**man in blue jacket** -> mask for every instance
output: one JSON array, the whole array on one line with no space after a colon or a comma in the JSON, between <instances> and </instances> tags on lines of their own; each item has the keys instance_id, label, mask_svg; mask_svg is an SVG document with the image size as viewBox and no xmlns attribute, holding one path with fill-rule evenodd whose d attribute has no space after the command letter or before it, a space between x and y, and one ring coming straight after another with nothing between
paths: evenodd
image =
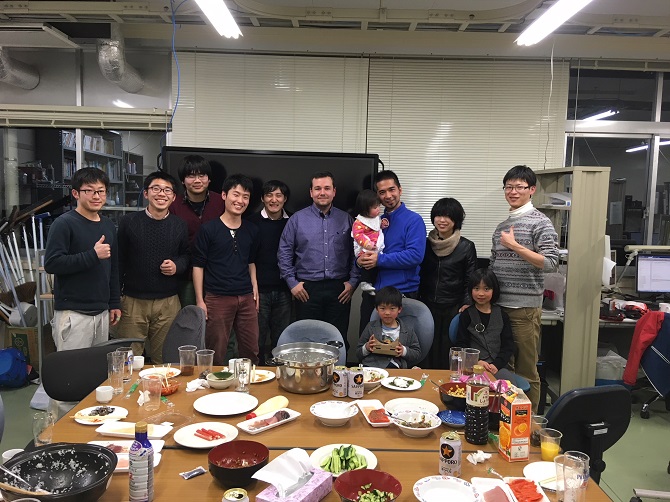
<instances>
[{"instance_id":1,"label":"man in blue jacket","mask_svg":"<svg viewBox=\"0 0 670 502\"><path fill-rule=\"evenodd\" d=\"M375 188L385 209L382 219L385 247L382 254L375 252L367 252L358 258L358 265L366 269L377 267L378 271L375 289L392 286L400 290L405 297L417 298L420 280L419 275L420 265L424 257L426 238L426 226L421 216L410 210L401 202L402 188L396 174L389 170L378 172L375 178ZM362 297L359 333L363 331L369 320L375 305L374 296L364 293Z\"/></svg>"}]
</instances>

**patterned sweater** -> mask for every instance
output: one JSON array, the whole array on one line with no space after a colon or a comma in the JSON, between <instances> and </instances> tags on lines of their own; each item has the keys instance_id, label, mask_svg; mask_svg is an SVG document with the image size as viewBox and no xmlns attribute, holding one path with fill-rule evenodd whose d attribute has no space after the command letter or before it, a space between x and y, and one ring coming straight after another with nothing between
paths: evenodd
<instances>
[{"instance_id":1,"label":"patterned sweater","mask_svg":"<svg viewBox=\"0 0 670 502\"><path fill-rule=\"evenodd\" d=\"M557 269L558 261L558 239L557 234L550 220L541 212L528 203L528 209L523 208L498 225L493 234L490 266L496 275L500 284L501 294L497 303L502 306L515 308L528 307L536 308L542 305L544 286L544 273L552 272ZM501 231L509 231L510 226L514 226L514 237L517 242L527 248L544 256L544 269L539 269L527 262L516 253L503 246L500 241Z\"/></svg>"}]
</instances>

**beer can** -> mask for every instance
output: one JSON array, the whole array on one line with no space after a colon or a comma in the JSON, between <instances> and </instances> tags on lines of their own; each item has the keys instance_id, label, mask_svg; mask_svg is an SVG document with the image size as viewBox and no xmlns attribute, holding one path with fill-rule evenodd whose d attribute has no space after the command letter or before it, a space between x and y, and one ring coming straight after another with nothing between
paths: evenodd
<instances>
[{"instance_id":1,"label":"beer can","mask_svg":"<svg viewBox=\"0 0 670 502\"><path fill-rule=\"evenodd\" d=\"M445 476L461 477L461 465L462 449L461 440L457 432L451 431L442 434L440 438L439 457L439 474Z\"/></svg>"},{"instance_id":2,"label":"beer can","mask_svg":"<svg viewBox=\"0 0 670 502\"><path fill-rule=\"evenodd\" d=\"M335 366L333 373L332 392L333 396L338 397L347 397L348 393L348 372L346 366Z\"/></svg>"},{"instance_id":3,"label":"beer can","mask_svg":"<svg viewBox=\"0 0 670 502\"><path fill-rule=\"evenodd\" d=\"M348 397L357 399L363 397L364 391L364 373L362 367L353 367L349 369L348 376L347 393Z\"/></svg>"},{"instance_id":4,"label":"beer can","mask_svg":"<svg viewBox=\"0 0 670 502\"><path fill-rule=\"evenodd\" d=\"M222 502L249 502L249 498L246 490L239 488L234 488L226 491L223 496Z\"/></svg>"}]
</instances>

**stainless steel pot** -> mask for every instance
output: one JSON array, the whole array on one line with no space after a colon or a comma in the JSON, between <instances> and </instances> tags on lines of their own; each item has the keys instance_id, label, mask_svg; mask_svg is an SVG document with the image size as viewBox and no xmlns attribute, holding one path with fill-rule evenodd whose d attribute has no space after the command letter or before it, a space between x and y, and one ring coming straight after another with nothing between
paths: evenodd
<instances>
[{"instance_id":1,"label":"stainless steel pot","mask_svg":"<svg viewBox=\"0 0 670 502\"><path fill-rule=\"evenodd\" d=\"M320 343L306 342L284 344L273 349L272 353L277 369L277 376L280 386L289 392L301 394L309 394L321 392L329 389L332 382L334 366L339 356L339 349L335 346Z\"/></svg>"}]
</instances>

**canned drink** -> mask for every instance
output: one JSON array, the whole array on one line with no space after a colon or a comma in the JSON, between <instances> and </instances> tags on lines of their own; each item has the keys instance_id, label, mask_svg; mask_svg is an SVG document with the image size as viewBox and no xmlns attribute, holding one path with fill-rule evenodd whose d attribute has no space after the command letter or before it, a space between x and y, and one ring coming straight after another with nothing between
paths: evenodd
<instances>
[{"instance_id":1,"label":"canned drink","mask_svg":"<svg viewBox=\"0 0 670 502\"><path fill-rule=\"evenodd\" d=\"M249 498L246 490L239 488L234 488L226 491L223 496L222 502L249 502Z\"/></svg>"},{"instance_id":2,"label":"canned drink","mask_svg":"<svg viewBox=\"0 0 670 502\"><path fill-rule=\"evenodd\" d=\"M460 477L461 473L461 465L462 449L461 440L457 432L452 431L443 433L440 438L439 461L439 475L448 476Z\"/></svg>"},{"instance_id":3,"label":"canned drink","mask_svg":"<svg viewBox=\"0 0 670 502\"><path fill-rule=\"evenodd\" d=\"M336 366L333 371L332 394L336 397L347 397L348 393L348 372L346 366Z\"/></svg>"},{"instance_id":4,"label":"canned drink","mask_svg":"<svg viewBox=\"0 0 670 502\"><path fill-rule=\"evenodd\" d=\"M349 369L348 375L347 392L348 397L357 399L363 397L364 393L364 373L362 367L354 367Z\"/></svg>"}]
</instances>

